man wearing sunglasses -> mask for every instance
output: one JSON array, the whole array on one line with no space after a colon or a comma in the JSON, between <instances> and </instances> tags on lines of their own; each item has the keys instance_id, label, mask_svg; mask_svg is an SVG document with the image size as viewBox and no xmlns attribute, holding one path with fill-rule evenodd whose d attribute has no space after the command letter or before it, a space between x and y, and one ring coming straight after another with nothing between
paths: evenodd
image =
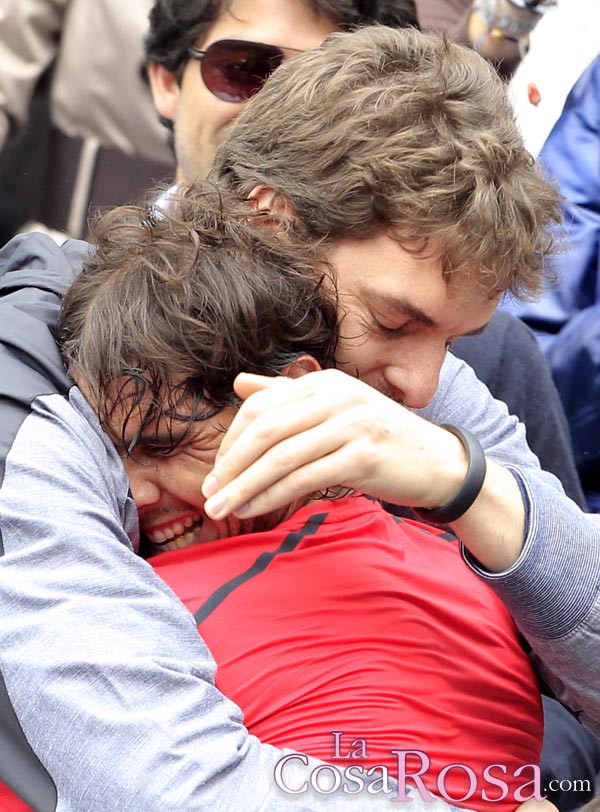
<instances>
[{"instance_id":1,"label":"man wearing sunglasses","mask_svg":"<svg viewBox=\"0 0 600 812\"><path fill-rule=\"evenodd\" d=\"M225 138L245 102L260 89L268 76L285 60L300 52L316 48L329 33L358 25L377 23L398 27L418 24L413 0L383 0L379 2L363 2L359 0L237 0L233 2L198 0L182 4L174 0L155 2L150 15L150 31L145 43L149 77L156 108L164 123L173 128L178 181L190 180L207 174L217 147Z\"/></svg>"}]
</instances>

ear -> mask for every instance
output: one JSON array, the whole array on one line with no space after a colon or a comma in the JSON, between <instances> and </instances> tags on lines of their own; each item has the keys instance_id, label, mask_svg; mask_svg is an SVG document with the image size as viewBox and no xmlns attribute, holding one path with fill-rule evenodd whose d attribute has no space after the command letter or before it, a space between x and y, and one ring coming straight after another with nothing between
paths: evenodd
<instances>
[{"instance_id":1,"label":"ear","mask_svg":"<svg viewBox=\"0 0 600 812\"><path fill-rule=\"evenodd\" d=\"M268 211L277 216L279 220L284 219L292 222L296 216L294 208L289 198L270 187L263 185L258 185L253 189L248 198L255 209L259 211Z\"/></svg>"},{"instance_id":2,"label":"ear","mask_svg":"<svg viewBox=\"0 0 600 812\"><path fill-rule=\"evenodd\" d=\"M151 62L148 66L148 77L153 97L155 107L160 116L174 121L176 117L177 100L179 96L180 90L179 82L176 74L169 71L157 62Z\"/></svg>"},{"instance_id":3,"label":"ear","mask_svg":"<svg viewBox=\"0 0 600 812\"><path fill-rule=\"evenodd\" d=\"M317 360L313 356L306 354L300 357L295 361L282 369L281 374L290 378L298 378L310 372L319 371L321 367Z\"/></svg>"}]
</instances>

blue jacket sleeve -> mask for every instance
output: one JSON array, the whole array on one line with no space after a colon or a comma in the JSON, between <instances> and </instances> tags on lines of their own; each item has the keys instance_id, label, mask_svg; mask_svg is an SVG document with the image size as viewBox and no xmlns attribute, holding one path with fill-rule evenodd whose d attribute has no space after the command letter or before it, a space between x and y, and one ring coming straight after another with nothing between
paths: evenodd
<instances>
[{"instance_id":1,"label":"blue jacket sleeve","mask_svg":"<svg viewBox=\"0 0 600 812\"><path fill-rule=\"evenodd\" d=\"M588 497L590 509L600 513L600 418L598 406L600 402L600 302L582 311L570 321L556 337L548 350L548 360L567 415L577 467L580 473Z\"/></svg>"},{"instance_id":2,"label":"blue jacket sleeve","mask_svg":"<svg viewBox=\"0 0 600 812\"><path fill-rule=\"evenodd\" d=\"M566 250L555 258L552 269L558 274L559 284L536 302L524 303L507 302L505 306L525 321L537 333L544 351L548 351L556 334L580 311L600 301L600 118L597 113L600 106L600 56L586 69L569 94L562 113L550 134L540 154L540 160L555 180L566 200L564 211L565 221L563 233L557 235L557 240L564 241Z\"/></svg>"}]
</instances>

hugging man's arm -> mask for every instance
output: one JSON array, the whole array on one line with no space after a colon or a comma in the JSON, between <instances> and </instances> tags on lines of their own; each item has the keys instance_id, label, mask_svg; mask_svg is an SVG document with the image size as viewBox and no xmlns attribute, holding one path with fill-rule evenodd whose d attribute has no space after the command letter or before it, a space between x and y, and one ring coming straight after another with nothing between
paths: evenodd
<instances>
[{"instance_id":1,"label":"hugging man's arm","mask_svg":"<svg viewBox=\"0 0 600 812\"><path fill-rule=\"evenodd\" d=\"M449 355L442 369L438 390L429 406L415 414L363 384L337 371L311 373L299 380L279 383L257 376L240 376L236 387L246 400L224 440L213 474L221 489L206 506L209 513L222 500L217 516L243 507L243 517L265 512L302 494L339 483L362 490L394 504L432 507L447 502L458 489L466 471L466 455L459 441L433 423L449 423L468 429L480 439L488 460L488 471L482 491L466 514L451 524L477 563L472 565L502 597L539 658L541 672L556 693L593 730L600 726L600 657L600 520L582 512L564 493L556 477L543 471L526 444L525 427L508 414L505 404L495 401L466 364Z\"/></svg>"}]
</instances>

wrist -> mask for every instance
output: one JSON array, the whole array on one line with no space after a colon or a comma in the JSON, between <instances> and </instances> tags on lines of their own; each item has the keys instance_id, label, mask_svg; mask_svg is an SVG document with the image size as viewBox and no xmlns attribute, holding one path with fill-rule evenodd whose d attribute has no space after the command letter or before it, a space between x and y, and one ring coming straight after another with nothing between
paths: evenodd
<instances>
[{"instance_id":1,"label":"wrist","mask_svg":"<svg viewBox=\"0 0 600 812\"><path fill-rule=\"evenodd\" d=\"M525 540L527 523L527 504L518 479L512 472L490 459L488 460L485 482L475 508L453 525L453 529L476 562L490 574L504 572L514 566L522 552Z\"/></svg>"},{"instance_id":2,"label":"wrist","mask_svg":"<svg viewBox=\"0 0 600 812\"><path fill-rule=\"evenodd\" d=\"M442 476L436 475L436 481L444 483L446 487L446 493L437 502L437 507L425 507L415 508L415 512L426 521L436 524L448 524L456 521L464 515L472 506L476 500L483 486L486 475L486 459L481 445L476 437L467 431L445 423L442 428L459 440L461 448L458 466L449 467L451 473L450 480L451 490L447 491L448 481ZM457 471L459 476L457 481Z\"/></svg>"}]
</instances>

